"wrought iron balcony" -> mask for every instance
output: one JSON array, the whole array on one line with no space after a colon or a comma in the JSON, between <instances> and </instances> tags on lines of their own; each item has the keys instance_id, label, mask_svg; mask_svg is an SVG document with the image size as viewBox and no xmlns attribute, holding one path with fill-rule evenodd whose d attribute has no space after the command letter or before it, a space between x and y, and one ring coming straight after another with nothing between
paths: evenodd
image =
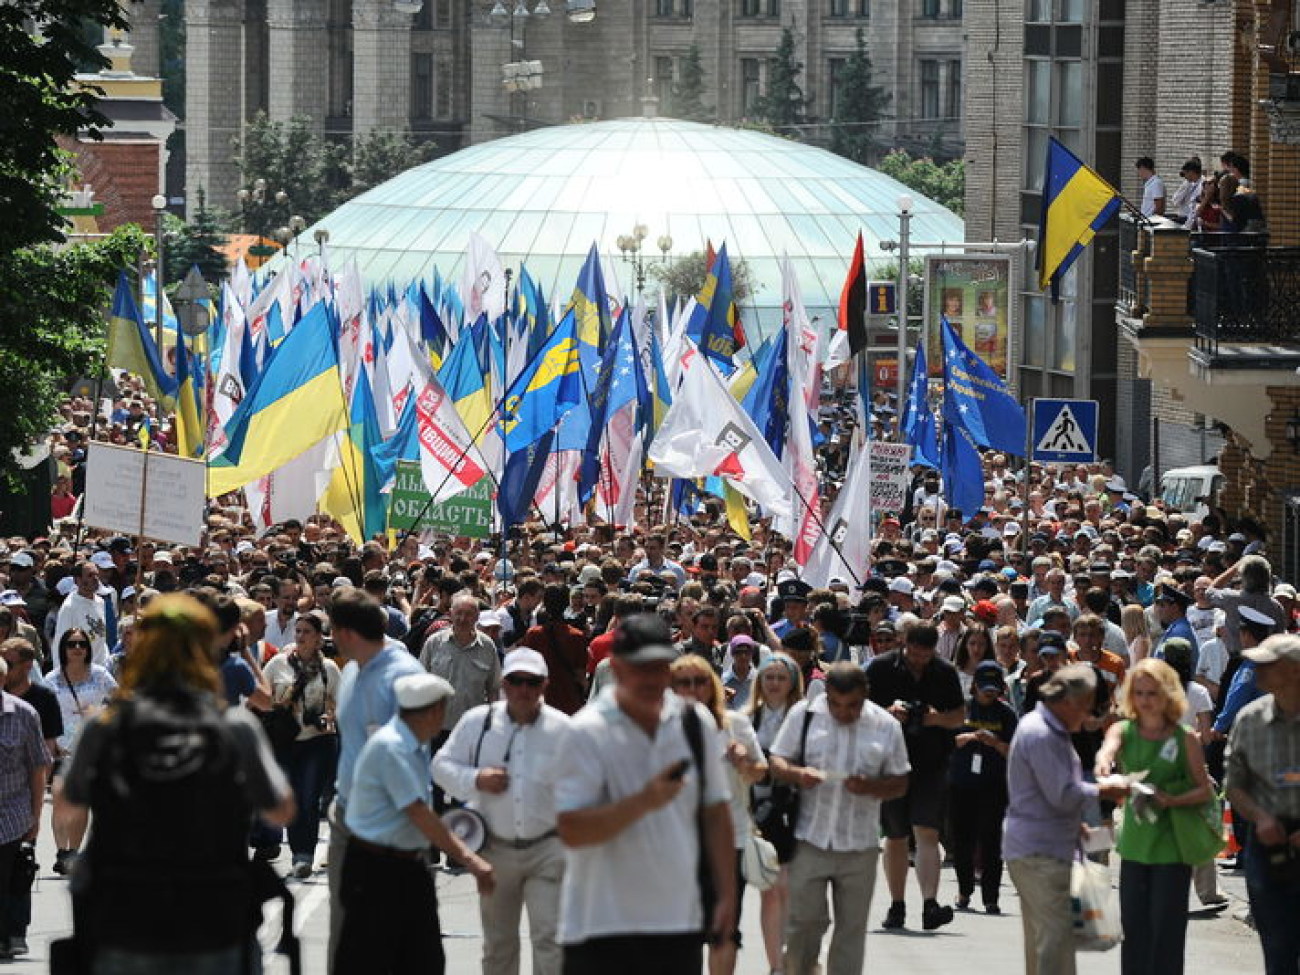
<instances>
[{"instance_id":1,"label":"wrought iron balcony","mask_svg":"<svg viewBox=\"0 0 1300 975\"><path fill-rule=\"evenodd\" d=\"M1192 307L1196 337L1193 358L1208 367L1295 369L1300 352L1300 247L1271 247L1240 243L1243 235L1199 235L1193 246Z\"/></svg>"}]
</instances>

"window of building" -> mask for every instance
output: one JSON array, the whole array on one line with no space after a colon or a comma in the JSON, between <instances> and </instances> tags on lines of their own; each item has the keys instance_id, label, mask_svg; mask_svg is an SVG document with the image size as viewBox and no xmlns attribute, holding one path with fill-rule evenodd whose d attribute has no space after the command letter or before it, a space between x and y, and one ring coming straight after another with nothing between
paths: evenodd
<instances>
[{"instance_id":1,"label":"window of building","mask_svg":"<svg viewBox=\"0 0 1300 975\"><path fill-rule=\"evenodd\" d=\"M450 55L444 55L435 59L434 68L435 94L435 111L437 119L448 119L452 117L453 113L452 95L453 91L452 76L453 61Z\"/></svg>"},{"instance_id":2,"label":"window of building","mask_svg":"<svg viewBox=\"0 0 1300 975\"><path fill-rule=\"evenodd\" d=\"M840 58L831 58L828 62L828 91L827 114L830 119L839 119L841 112L841 104L843 93L843 74L848 59Z\"/></svg>"},{"instance_id":3,"label":"window of building","mask_svg":"<svg viewBox=\"0 0 1300 975\"><path fill-rule=\"evenodd\" d=\"M949 60L947 64L947 87L945 105L945 114L947 118L957 119L961 118L962 94L962 62L958 60Z\"/></svg>"},{"instance_id":4,"label":"window of building","mask_svg":"<svg viewBox=\"0 0 1300 975\"><path fill-rule=\"evenodd\" d=\"M857 0L856 7L857 16L864 19L870 17L870 0Z\"/></svg>"},{"instance_id":5,"label":"window of building","mask_svg":"<svg viewBox=\"0 0 1300 975\"><path fill-rule=\"evenodd\" d=\"M660 17L672 17L674 13L674 7L673 0L656 0L655 7L655 16Z\"/></svg>"},{"instance_id":6,"label":"window of building","mask_svg":"<svg viewBox=\"0 0 1300 975\"><path fill-rule=\"evenodd\" d=\"M1026 23L1047 23L1051 21L1051 0L1027 0Z\"/></svg>"},{"instance_id":7,"label":"window of building","mask_svg":"<svg viewBox=\"0 0 1300 975\"><path fill-rule=\"evenodd\" d=\"M661 108L665 108L671 104L674 84L674 58L665 56L661 56L654 59L654 75L655 89Z\"/></svg>"},{"instance_id":8,"label":"window of building","mask_svg":"<svg viewBox=\"0 0 1300 975\"><path fill-rule=\"evenodd\" d=\"M740 0L740 17L758 17L761 13L761 0Z\"/></svg>"},{"instance_id":9,"label":"window of building","mask_svg":"<svg viewBox=\"0 0 1300 975\"><path fill-rule=\"evenodd\" d=\"M922 60L920 64L920 117L924 119L934 119L940 117L940 62L933 60Z\"/></svg>"},{"instance_id":10,"label":"window of building","mask_svg":"<svg viewBox=\"0 0 1300 975\"><path fill-rule=\"evenodd\" d=\"M955 19L961 19L963 15L963 0L950 0L950 16Z\"/></svg>"},{"instance_id":11,"label":"window of building","mask_svg":"<svg viewBox=\"0 0 1300 975\"><path fill-rule=\"evenodd\" d=\"M418 120L428 120L432 118L434 101L433 82L433 56L429 53L411 53L411 91L410 95L411 117Z\"/></svg>"},{"instance_id":12,"label":"window of building","mask_svg":"<svg viewBox=\"0 0 1300 975\"><path fill-rule=\"evenodd\" d=\"M755 111L761 96L761 60L753 58L742 58L741 63L741 101L740 110L742 115L747 115Z\"/></svg>"},{"instance_id":13,"label":"window of building","mask_svg":"<svg viewBox=\"0 0 1300 975\"><path fill-rule=\"evenodd\" d=\"M921 17L929 19L937 19L940 15L941 0L921 0Z\"/></svg>"},{"instance_id":14,"label":"window of building","mask_svg":"<svg viewBox=\"0 0 1300 975\"><path fill-rule=\"evenodd\" d=\"M353 90L352 53L348 45L348 32L341 29L330 29L329 34L329 114L334 117L347 117L351 115Z\"/></svg>"},{"instance_id":15,"label":"window of building","mask_svg":"<svg viewBox=\"0 0 1300 975\"><path fill-rule=\"evenodd\" d=\"M414 16L412 24L413 28L419 30L425 30L433 28L434 10L434 6L431 0L425 0L420 9Z\"/></svg>"},{"instance_id":16,"label":"window of building","mask_svg":"<svg viewBox=\"0 0 1300 975\"><path fill-rule=\"evenodd\" d=\"M781 15L781 7L780 0L767 0L766 5L766 16L773 18L779 18Z\"/></svg>"},{"instance_id":17,"label":"window of building","mask_svg":"<svg viewBox=\"0 0 1300 975\"><path fill-rule=\"evenodd\" d=\"M829 0L828 13L830 17L846 17L848 14L849 4L849 0Z\"/></svg>"},{"instance_id":18,"label":"window of building","mask_svg":"<svg viewBox=\"0 0 1300 975\"><path fill-rule=\"evenodd\" d=\"M1058 125L1062 127L1077 127L1081 125L1083 116L1082 65L1076 60L1056 63L1057 75Z\"/></svg>"},{"instance_id":19,"label":"window of building","mask_svg":"<svg viewBox=\"0 0 1300 975\"><path fill-rule=\"evenodd\" d=\"M681 0L680 7L680 15L683 17L688 19L693 18L693 10L694 0Z\"/></svg>"},{"instance_id":20,"label":"window of building","mask_svg":"<svg viewBox=\"0 0 1300 975\"><path fill-rule=\"evenodd\" d=\"M1085 4L1083 0L1058 0L1057 23L1082 23Z\"/></svg>"}]
</instances>

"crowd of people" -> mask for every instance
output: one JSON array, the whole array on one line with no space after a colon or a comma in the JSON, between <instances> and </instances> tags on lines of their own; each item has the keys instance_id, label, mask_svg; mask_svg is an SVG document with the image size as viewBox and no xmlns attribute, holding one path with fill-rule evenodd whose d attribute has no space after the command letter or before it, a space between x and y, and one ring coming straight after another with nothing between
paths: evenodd
<instances>
[{"instance_id":1,"label":"crowd of people","mask_svg":"<svg viewBox=\"0 0 1300 975\"><path fill-rule=\"evenodd\" d=\"M937 931L963 912L1002 912L1004 866L1020 897L1028 972L1073 971L1068 883L1082 824L1103 832L1118 822L1124 972L1182 972L1189 887L1211 908L1225 905L1204 823L1224 786L1245 848L1241 860L1269 973L1296 972L1300 882L1300 789L1295 778L1300 681L1300 604L1294 587L1274 577L1259 526L1211 513L1199 521L1136 497L1106 464L1020 467L987 453L984 507L972 513L949 509L938 474L918 468L904 509L879 518L867 577L842 576L815 590L801 579L790 542L759 519L747 541L730 530L721 502L645 529L528 524L509 542L432 537L354 544L325 516L287 522L257 537L237 503L212 506L205 547L187 548L69 531L7 540L0 597L0 653L7 666L2 722L25 736L5 769L0 841L0 916L12 955L27 951L25 917L5 881L38 828L46 777L53 769L56 872L91 876L80 945L207 971L240 971L252 949L223 920L200 936L177 920L174 939L143 944L125 918L143 886L187 883L234 883L227 868L248 857L302 880L324 868L330 881L330 960L336 974L442 970L430 848L478 879L485 973L517 973L525 911L534 972L677 971L734 971L746 885L759 887L760 951L772 972L813 972L829 930L828 975L861 972L878 863L888 895L881 926ZM241 836L211 826L208 843L185 849L182 837L145 849L157 814L132 826L115 803L166 791L165 761L113 775L140 729L186 720L211 730L205 747L228 758L191 783L196 796L235 775L242 787L193 821L234 816ZM75 402L59 452L73 486L80 458ZM918 926L906 913L907 875L914 872L923 904ZM957 874L957 901L938 900L945 858ZM129 397L120 432L133 435Z\"/></svg>"},{"instance_id":2,"label":"crowd of people","mask_svg":"<svg viewBox=\"0 0 1300 975\"><path fill-rule=\"evenodd\" d=\"M1140 157L1135 164L1142 187L1141 213L1145 216L1164 216L1198 233L1263 233L1268 229L1260 198L1251 181L1251 168L1248 157L1234 150L1227 150L1219 156L1219 169L1206 173L1198 156L1190 157L1179 170L1180 181L1172 195L1167 195L1164 180L1156 173L1154 161L1149 157Z\"/></svg>"}]
</instances>

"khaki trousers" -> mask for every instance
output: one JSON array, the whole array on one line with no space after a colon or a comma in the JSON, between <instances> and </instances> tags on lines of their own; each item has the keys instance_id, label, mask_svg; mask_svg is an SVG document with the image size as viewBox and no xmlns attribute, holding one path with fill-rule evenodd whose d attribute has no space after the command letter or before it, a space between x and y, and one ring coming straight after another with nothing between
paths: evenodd
<instances>
[{"instance_id":1,"label":"khaki trousers","mask_svg":"<svg viewBox=\"0 0 1300 975\"><path fill-rule=\"evenodd\" d=\"M817 963L822 939L831 921L827 901L827 887L832 899L834 923L826 971L827 975L859 975L863 970L869 911L877 870L879 850L831 852L799 840L788 870L790 912L786 929L785 975L810 975Z\"/></svg>"},{"instance_id":2,"label":"khaki trousers","mask_svg":"<svg viewBox=\"0 0 1300 975\"><path fill-rule=\"evenodd\" d=\"M1008 871L1019 896L1024 940L1025 975L1076 975L1075 950L1070 895L1071 863L1046 856L1031 856L1008 862Z\"/></svg>"},{"instance_id":3,"label":"khaki trousers","mask_svg":"<svg viewBox=\"0 0 1300 975\"><path fill-rule=\"evenodd\" d=\"M481 854L495 869L495 891L490 895L480 897L480 914L484 940L482 975L518 975L520 968L520 921L522 908L527 908L534 975L561 975L562 951L555 941L561 885L565 863L564 849L558 837L550 837L527 848L517 849L490 838Z\"/></svg>"}]
</instances>

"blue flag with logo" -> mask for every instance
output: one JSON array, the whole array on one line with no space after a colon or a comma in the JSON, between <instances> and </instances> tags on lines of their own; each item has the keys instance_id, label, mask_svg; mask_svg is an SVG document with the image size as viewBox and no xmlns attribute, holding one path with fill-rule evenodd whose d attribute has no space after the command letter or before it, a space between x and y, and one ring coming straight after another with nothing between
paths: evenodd
<instances>
[{"instance_id":1,"label":"blue flag with logo","mask_svg":"<svg viewBox=\"0 0 1300 975\"><path fill-rule=\"evenodd\" d=\"M548 430L540 438L526 447L509 454L499 486L497 498L498 510L501 517L504 531L508 532L511 527L525 521L536 493L549 456L554 435L554 430Z\"/></svg>"},{"instance_id":2,"label":"blue flag with logo","mask_svg":"<svg viewBox=\"0 0 1300 975\"><path fill-rule=\"evenodd\" d=\"M913 463L922 464L936 468L940 467L936 423L928 398L928 369L923 343L918 342L907 404L902 427L906 442L914 447Z\"/></svg>"},{"instance_id":3,"label":"blue flag with logo","mask_svg":"<svg viewBox=\"0 0 1300 975\"><path fill-rule=\"evenodd\" d=\"M1018 456L1024 456L1027 427L1026 412L993 369L966 346L946 318L941 319L944 352L945 418L965 427L976 444ZM949 414L949 401L953 411Z\"/></svg>"}]
</instances>

